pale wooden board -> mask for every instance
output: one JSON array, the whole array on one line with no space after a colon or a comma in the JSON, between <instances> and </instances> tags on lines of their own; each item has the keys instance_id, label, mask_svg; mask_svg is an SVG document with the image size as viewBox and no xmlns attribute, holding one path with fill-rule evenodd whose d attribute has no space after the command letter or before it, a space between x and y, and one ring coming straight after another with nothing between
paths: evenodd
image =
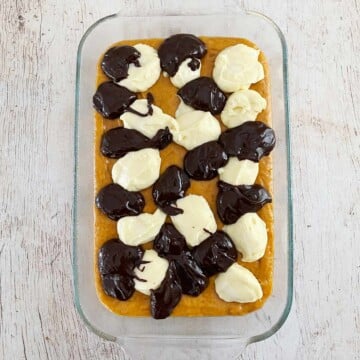
<instances>
[{"instance_id":1,"label":"pale wooden board","mask_svg":"<svg viewBox=\"0 0 360 360\"><path fill-rule=\"evenodd\" d=\"M86 28L96 20L121 8L128 13L174 12L182 6L190 11L202 4L195 1L171 1L25 0L2 0L0 6L0 293L0 359L120 359L121 355L117 345L102 340L85 328L73 305L71 261L71 213L72 209L73 135L75 56L78 43ZM360 359L360 354L360 188L360 62L360 2L356 0L287 1L245 0L245 7L265 13L273 18L285 33L289 47L293 178L295 233L295 283L294 304L288 320L276 335L266 341L249 346L241 357L246 359ZM202 7L221 6L231 10L234 1L213 1L203 1Z\"/></svg>"}]
</instances>

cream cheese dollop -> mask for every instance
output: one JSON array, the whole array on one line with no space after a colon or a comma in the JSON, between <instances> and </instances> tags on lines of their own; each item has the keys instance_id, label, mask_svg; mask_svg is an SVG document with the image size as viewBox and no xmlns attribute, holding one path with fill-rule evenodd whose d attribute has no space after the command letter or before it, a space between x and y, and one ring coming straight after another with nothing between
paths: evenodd
<instances>
[{"instance_id":1,"label":"cream cheese dollop","mask_svg":"<svg viewBox=\"0 0 360 360\"><path fill-rule=\"evenodd\" d=\"M229 235L233 241L237 249L242 255L242 261L247 262L252 262L257 260L264 256L267 243L267 231L265 222L255 213L247 213L242 216L233 224L224 226L222 230Z\"/></svg>"},{"instance_id":2,"label":"cream cheese dollop","mask_svg":"<svg viewBox=\"0 0 360 360\"><path fill-rule=\"evenodd\" d=\"M237 186L238 185L253 185L258 175L259 169L259 163L254 162L250 160L239 160L235 157L231 157L228 162L224 167L218 169L219 176L221 180L229 184Z\"/></svg>"},{"instance_id":3,"label":"cream cheese dollop","mask_svg":"<svg viewBox=\"0 0 360 360\"><path fill-rule=\"evenodd\" d=\"M225 48L217 55L214 66L213 75L214 80L221 90L225 92L234 92L243 89L248 89L250 85L264 79L264 70L262 64L257 60L261 51L258 50L243 44L239 44Z\"/></svg>"},{"instance_id":4,"label":"cream cheese dollop","mask_svg":"<svg viewBox=\"0 0 360 360\"><path fill-rule=\"evenodd\" d=\"M234 302L245 303L254 302L262 298L263 292L260 284L256 277L247 269L237 263L233 263L225 272L218 275L215 280L215 291L221 299L227 302Z\"/></svg>"},{"instance_id":5,"label":"cream cheese dollop","mask_svg":"<svg viewBox=\"0 0 360 360\"><path fill-rule=\"evenodd\" d=\"M175 216L171 216L171 219L175 227L185 238L188 246L193 247L199 244L209 236L209 232L212 233L216 232L217 227L215 219L209 205L203 196L195 195L192 194L176 201L176 207L182 209L183 213Z\"/></svg>"},{"instance_id":6,"label":"cream cheese dollop","mask_svg":"<svg viewBox=\"0 0 360 360\"><path fill-rule=\"evenodd\" d=\"M193 70L188 66L193 60L189 58L183 61L180 65L175 75L169 78L171 82L175 87L179 88L183 87L186 83L199 77L200 77L201 67L201 62L199 68Z\"/></svg>"},{"instance_id":7,"label":"cream cheese dollop","mask_svg":"<svg viewBox=\"0 0 360 360\"><path fill-rule=\"evenodd\" d=\"M178 128L177 123L174 118L167 114L162 111L162 109L154 105L151 105L153 111L152 115L142 116L129 112L125 112L120 118L123 122L125 128L132 129L136 130L140 132L144 135L150 138L154 137L158 130L168 127L171 133L176 132ZM130 107L142 114L148 114L148 101L145 99L139 99L134 102Z\"/></svg>"},{"instance_id":8,"label":"cream cheese dollop","mask_svg":"<svg viewBox=\"0 0 360 360\"><path fill-rule=\"evenodd\" d=\"M158 79L161 73L160 62L157 51L151 46L139 43L132 47L139 51L141 55L138 59L140 65L139 67L133 64L129 64L128 75L125 79L121 80L118 84L125 87L134 92L141 92L146 91L152 86L153 86Z\"/></svg>"},{"instance_id":9,"label":"cream cheese dollop","mask_svg":"<svg viewBox=\"0 0 360 360\"><path fill-rule=\"evenodd\" d=\"M184 103L184 102L179 96L180 102L176 110L175 114L175 118L177 118L184 114L195 110L194 108Z\"/></svg>"},{"instance_id":10,"label":"cream cheese dollop","mask_svg":"<svg viewBox=\"0 0 360 360\"><path fill-rule=\"evenodd\" d=\"M159 232L161 227L165 222L166 218L166 214L159 209L157 209L153 214L147 213L143 213L136 216L129 216L121 218L117 223L117 229L118 235L121 241L128 245L136 246L152 241Z\"/></svg>"},{"instance_id":11,"label":"cream cheese dollop","mask_svg":"<svg viewBox=\"0 0 360 360\"><path fill-rule=\"evenodd\" d=\"M188 150L191 150L198 146L202 144L210 141L217 140L221 132L220 124L216 118L209 112L204 112L199 110L195 110L184 113L176 119L178 126L178 131L173 133L173 140L178 144L184 147Z\"/></svg>"},{"instance_id":12,"label":"cream cheese dollop","mask_svg":"<svg viewBox=\"0 0 360 360\"><path fill-rule=\"evenodd\" d=\"M156 290L160 285L165 277L169 264L167 260L163 258L159 257L156 251L151 249L145 251L140 265L134 269L134 273L135 277L134 281L136 290L146 295L150 295L150 290Z\"/></svg>"},{"instance_id":13,"label":"cream cheese dollop","mask_svg":"<svg viewBox=\"0 0 360 360\"><path fill-rule=\"evenodd\" d=\"M130 152L116 161L112 168L112 178L114 183L118 184L127 190L132 191L139 191L147 188L153 184L157 179L159 177L161 161L159 150L155 149L147 148L141 150Z\"/></svg>"},{"instance_id":14,"label":"cream cheese dollop","mask_svg":"<svg viewBox=\"0 0 360 360\"><path fill-rule=\"evenodd\" d=\"M221 114L221 119L224 124L229 128L238 126L247 121L256 120L258 114L265 109L267 104L266 101L257 91L248 89L250 90L240 90L230 95Z\"/></svg>"}]
</instances>

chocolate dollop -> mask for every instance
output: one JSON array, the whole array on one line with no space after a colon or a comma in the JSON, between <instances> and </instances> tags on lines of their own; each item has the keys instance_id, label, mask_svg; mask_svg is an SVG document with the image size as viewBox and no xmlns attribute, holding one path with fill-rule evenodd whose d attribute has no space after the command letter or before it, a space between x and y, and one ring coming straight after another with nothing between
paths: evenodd
<instances>
[{"instance_id":1,"label":"chocolate dollop","mask_svg":"<svg viewBox=\"0 0 360 360\"><path fill-rule=\"evenodd\" d=\"M158 53L162 70L166 72L171 76L175 75L181 63L187 58L191 58L192 60L189 64L189 66L193 71L200 67L200 60L207 52L206 46L200 39L193 35L189 34L176 34L164 40L164 42L159 46Z\"/></svg>"},{"instance_id":2,"label":"chocolate dollop","mask_svg":"<svg viewBox=\"0 0 360 360\"><path fill-rule=\"evenodd\" d=\"M116 82L118 82L128 76L128 69L130 64L134 64L135 66L140 67L139 58L142 54L135 48L131 46L117 46L109 49L104 55L101 65L103 72L111 79Z\"/></svg>"},{"instance_id":3,"label":"chocolate dollop","mask_svg":"<svg viewBox=\"0 0 360 360\"><path fill-rule=\"evenodd\" d=\"M125 216L129 216L136 215L140 214L143 210L145 205L145 201L143 195L139 192L131 192L125 189L119 185L114 183L111 183L100 190L97 195L95 202L97 207L106 215L111 219L116 221Z\"/></svg>"},{"instance_id":4,"label":"chocolate dollop","mask_svg":"<svg viewBox=\"0 0 360 360\"><path fill-rule=\"evenodd\" d=\"M179 214L183 212L183 210L175 207L173 205L176 200L185 196L185 192L190 186L190 180L187 174L180 168L174 165L168 167L165 171L154 184L152 193L154 201L165 213L172 216Z\"/></svg>"},{"instance_id":5,"label":"chocolate dollop","mask_svg":"<svg viewBox=\"0 0 360 360\"><path fill-rule=\"evenodd\" d=\"M125 244L118 239L113 239L108 241L103 245L99 251L98 260L99 266L99 270L102 275L111 274L120 274L132 276L135 267L141 259L144 252L140 246L130 246Z\"/></svg>"},{"instance_id":6,"label":"chocolate dollop","mask_svg":"<svg viewBox=\"0 0 360 360\"><path fill-rule=\"evenodd\" d=\"M173 137L168 127L164 128L166 129L159 129L158 131L152 139L150 139L150 147L155 148L161 150L168 146L172 141Z\"/></svg>"},{"instance_id":7,"label":"chocolate dollop","mask_svg":"<svg viewBox=\"0 0 360 360\"><path fill-rule=\"evenodd\" d=\"M166 222L162 227L159 233L154 240L154 249L158 252L160 256L167 258L170 261L174 261L176 267L176 271L181 285L182 291L185 294L193 296L197 296L208 286L208 280L206 276L195 260L192 254L188 248L184 236L171 224Z\"/></svg>"},{"instance_id":8,"label":"chocolate dollop","mask_svg":"<svg viewBox=\"0 0 360 360\"><path fill-rule=\"evenodd\" d=\"M184 103L192 107L197 110L206 111L210 111L213 115L221 113L225 105L226 101L226 97L225 95L216 84L212 78L208 77L200 77L185 84L177 93L180 96Z\"/></svg>"},{"instance_id":9,"label":"chocolate dollop","mask_svg":"<svg viewBox=\"0 0 360 360\"><path fill-rule=\"evenodd\" d=\"M211 141L203 144L197 147L190 151L188 151L184 159L184 168L191 178L198 180L209 180L214 178L218 175L217 170L225 165L228 161L228 157L224 149L219 143L215 141Z\"/></svg>"},{"instance_id":10,"label":"chocolate dollop","mask_svg":"<svg viewBox=\"0 0 360 360\"><path fill-rule=\"evenodd\" d=\"M175 262L176 263L177 273L179 277L182 290L183 294L186 294L192 296L197 296L204 291L208 284L208 279L193 257L190 251L184 251L180 255Z\"/></svg>"},{"instance_id":11,"label":"chocolate dollop","mask_svg":"<svg viewBox=\"0 0 360 360\"><path fill-rule=\"evenodd\" d=\"M261 121L247 121L239 126L228 130L221 134L219 141L223 146L226 153L230 156L237 156L239 160L248 159L257 162L264 156L268 155L271 152L275 145L276 140L274 131Z\"/></svg>"},{"instance_id":12,"label":"chocolate dollop","mask_svg":"<svg viewBox=\"0 0 360 360\"><path fill-rule=\"evenodd\" d=\"M221 181L218 183L219 191L217 197L217 208L218 214L222 222L226 224L234 224L239 218L239 217L249 212L256 212L262 208L266 204L272 202L271 196L266 189L261 186L256 184L252 185L243 185L235 186Z\"/></svg>"},{"instance_id":13,"label":"chocolate dollop","mask_svg":"<svg viewBox=\"0 0 360 360\"><path fill-rule=\"evenodd\" d=\"M188 249L185 238L174 226L174 225L170 223L166 223L161 227L160 231L154 240L154 248L160 256L164 257L170 260L176 259L183 251L187 251Z\"/></svg>"},{"instance_id":14,"label":"chocolate dollop","mask_svg":"<svg viewBox=\"0 0 360 360\"><path fill-rule=\"evenodd\" d=\"M116 274L108 274L104 275L101 275L102 283L104 291L107 295L118 299L119 300L124 301L128 300L132 296L135 291L135 287L134 281L132 277L126 275Z\"/></svg>"},{"instance_id":15,"label":"chocolate dollop","mask_svg":"<svg viewBox=\"0 0 360 360\"><path fill-rule=\"evenodd\" d=\"M165 277L159 288L151 291L150 301L151 307L151 313L153 318L158 319L163 319L169 316L180 301L182 294L182 290L179 278L178 277L176 269L176 265L174 261L170 261L170 263Z\"/></svg>"},{"instance_id":16,"label":"chocolate dollop","mask_svg":"<svg viewBox=\"0 0 360 360\"><path fill-rule=\"evenodd\" d=\"M143 255L143 251L141 247L137 246L129 246L116 239L112 239L104 244L99 251L98 256L98 266L102 281L103 288L106 294L120 300L126 300L130 298L135 291L133 277L133 271L136 265L140 262Z\"/></svg>"},{"instance_id":17,"label":"chocolate dollop","mask_svg":"<svg viewBox=\"0 0 360 360\"><path fill-rule=\"evenodd\" d=\"M167 127L159 130L152 139L150 139L138 131L133 129L129 129L122 127L118 127L108 130L102 137L100 149L103 155L110 158L120 158L128 153L127 152L140 150L146 148L152 148L163 149L172 142L172 135Z\"/></svg>"},{"instance_id":18,"label":"chocolate dollop","mask_svg":"<svg viewBox=\"0 0 360 360\"><path fill-rule=\"evenodd\" d=\"M237 252L236 248L231 239L227 234L222 231L217 231L211 235L201 243L197 246L192 249L192 254L195 260L203 271L206 276L211 276L217 273L226 271L237 259Z\"/></svg>"},{"instance_id":19,"label":"chocolate dollop","mask_svg":"<svg viewBox=\"0 0 360 360\"><path fill-rule=\"evenodd\" d=\"M105 82L100 84L96 92L93 97L93 101L94 107L102 116L108 119L113 119L117 118L125 112L125 111L137 98L136 94L126 88L116 84L112 82Z\"/></svg>"}]
</instances>

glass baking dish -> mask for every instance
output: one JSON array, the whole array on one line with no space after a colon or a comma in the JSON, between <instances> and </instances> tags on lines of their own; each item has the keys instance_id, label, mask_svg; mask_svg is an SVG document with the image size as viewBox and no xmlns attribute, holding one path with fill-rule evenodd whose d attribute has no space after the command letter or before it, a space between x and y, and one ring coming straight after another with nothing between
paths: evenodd
<instances>
[{"instance_id":1,"label":"glass baking dish","mask_svg":"<svg viewBox=\"0 0 360 360\"><path fill-rule=\"evenodd\" d=\"M269 337L281 327L287 317L291 307L293 287L293 259L290 160L288 97L287 88L287 57L284 37L273 21L261 14L234 8L230 13L214 13L198 15L176 15L135 17L116 14L101 19L89 28L80 42L77 57L75 132L75 177L74 198L73 261L75 296L76 306L85 323L97 334L106 339L120 343L119 352L123 358L144 359L168 359L170 355L175 359L204 358L222 358L230 359L239 356L246 345ZM244 316L213 317L201 318L169 318L160 322L149 318L121 317L110 312L98 300L95 289L93 267L93 204L94 200L93 187L94 170L93 165L93 116L92 98L95 88L96 65L99 57L112 43L124 39L133 39L165 37L182 32L208 36L243 37L256 43L264 52L267 57L270 67L273 127L277 135L277 145L272 153L274 166L273 182L274 186L275 249L273 291L263 308Z\"/></svg>"}]
</instances>

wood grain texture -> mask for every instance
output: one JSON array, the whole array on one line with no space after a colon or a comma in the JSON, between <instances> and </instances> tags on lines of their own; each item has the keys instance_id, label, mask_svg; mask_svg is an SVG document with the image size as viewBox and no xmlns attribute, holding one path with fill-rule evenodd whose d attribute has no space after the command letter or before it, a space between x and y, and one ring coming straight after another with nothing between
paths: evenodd
<instances>
[{"instance_id":1,"label":"wood grain texture","mask_svg":"<svg viewBox=\"0 0 360 360\"><path fill-rule=\"evenodd\" d=\"M96 20L119 9L128 13L176 12L183 6L190 12L202 5L194 1L129 0L120 2L89 0L2 0L0 6L0 239L0 359L120 359L122 353L117 345L100 339L84 326L73 305L71 262L71 229L73 153L72 149L74 100L75 56L78 43L86 28ZM285 33L289 47L291 124L295 231L295 283L294 304L288 320L275 336L247 348L241 359L360 359L360 316L359 309L360 287L360 86L360 2L356 0L283 1L243 0L245 7L262 12L272 17ZM203 1L203 7L222 6L230 11L235 1L213 1Z\"/></svg>"}]
</instances>

